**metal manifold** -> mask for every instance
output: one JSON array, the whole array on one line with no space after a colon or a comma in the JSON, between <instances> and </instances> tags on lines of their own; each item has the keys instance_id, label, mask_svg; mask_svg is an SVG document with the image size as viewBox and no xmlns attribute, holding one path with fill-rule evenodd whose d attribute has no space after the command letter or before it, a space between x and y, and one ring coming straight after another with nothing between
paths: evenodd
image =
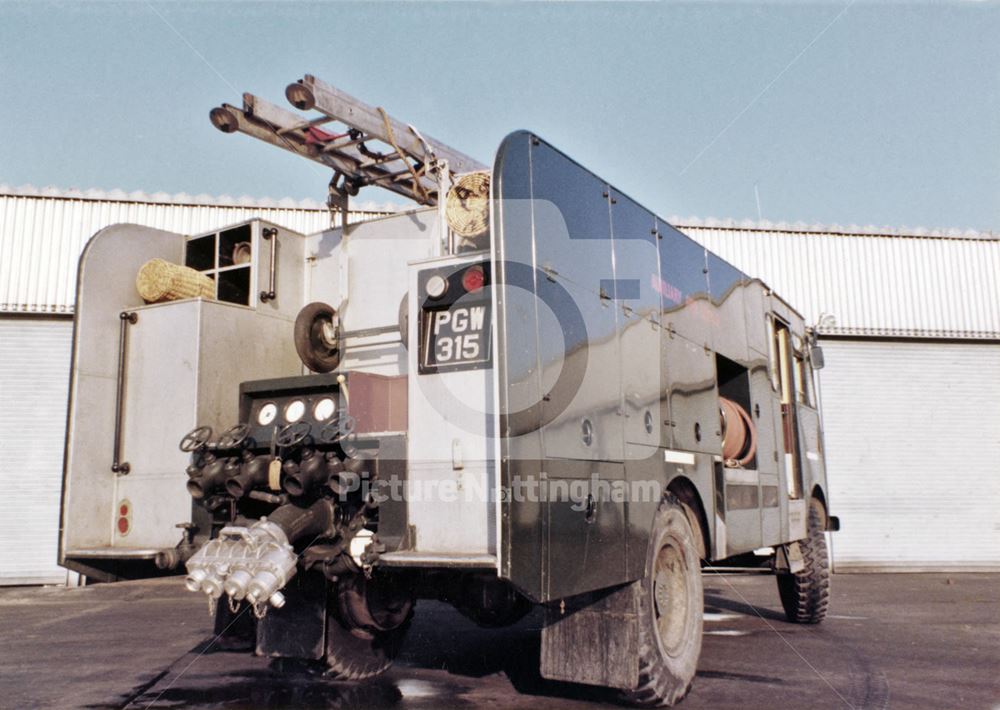
<instances>
[{"instance_id":1,"label":"metal manifold","mask_svg":"<svg viewBox=\"0 0 1000 710\"><path fill-rule=\"evenodd\" d=\"M280 609L286 600L280 591L296 573L297 557L283 529L265 518L248 527L228 526L222 529L219 537L206 543L187 563L188 575L185 582L187 589L193 592L204 591L213 603L225 593L229 598L231 606L245 600L252 605L260 617L268 604Z\"/></svg>"}]
</instances>

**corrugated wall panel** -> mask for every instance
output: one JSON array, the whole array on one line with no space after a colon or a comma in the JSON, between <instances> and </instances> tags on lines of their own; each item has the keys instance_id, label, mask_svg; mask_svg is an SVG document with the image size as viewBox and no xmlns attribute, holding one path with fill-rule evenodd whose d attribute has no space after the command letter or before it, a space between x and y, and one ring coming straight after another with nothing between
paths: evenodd
<instances>
[{"instance_id":1,"label":"corrugated wall panel","mask_svg":"<svg viewBox=\"0 0 1000 710\"><path fill-rule=\"evenodd\" d=\"M57 550L60 494L71 346L72 324L71 319L38 319L0 316L0 484L3 490L3 513L0 517L0 584L32 584L65 581L66 571L57 565Z\"/></svg>"},{"instance_id":2,"label":"corrugated wall panel","mask_svg":"<svg viewBox=\"0 0 1000 710\"><path fill-rule=\"evenodd\" d=\"M680 226L682 230L747 273L763 279L814 324L822 314L832 315L836 324L822 329L829 334L854 335L984 338L1000 338L1000 241L991 235L941 237L832 233L734 227ZM291 201L259 206L240 204L177 204L178 196L142 196L146 201L108 199L110 193L98 193L102 199L0 193L0 311L72 313L76 262L86 240L101 228L125 221L186 234L204 232L256 216L303 233L314 233L329 225L327 210L298 207ZM379 216L384 212L358 212L358 220Z\"/></svg>"},{"instance_id":3,"label":"corrugated wall panel","mask_svg":"<svg viewBox=\"0 0 1000 710\"><path fill-rule=\"evenodd\" d=\"M826 366L820 373L831 508L841 519L843 528L832 536L834 562L839 571L855 568L1000 568L1000 476L997 472L1000 449L1000 344L972 343L823 340Z\"/></svg>"},{"instance_id":4,"label":"corrugated wall panel","mask_svg":"<svg viewBox=\"0 0 1000 710\"><path fill-rule=\"evenodd\" d=\"M77 261L87 241L100 229L118 223L133 223L184 234L197 234L253 218L264 219L306 235L329 228L330 216L328 210L244 205L176 204L0 194L0 312L71 313L73 309ZM351 218L359 221L381 216L384 212L353 212Z\"/></svg>"},{"instance_id":5,"label":"corrugated wall panel","mask_svg":"<svg viewBox=\"0 0 1000 710\"><path fill-rule=\"evenodd\" d=\"M734 228L679 227L684 232L752 276L759 277L803 314L808 324L816 324L822 314L832 315L836 323L820 331L828 334L853 335L997 339L1000 335L1000 241L993 237L939 237L770 231Z\"/></svg>"}]
</instances>

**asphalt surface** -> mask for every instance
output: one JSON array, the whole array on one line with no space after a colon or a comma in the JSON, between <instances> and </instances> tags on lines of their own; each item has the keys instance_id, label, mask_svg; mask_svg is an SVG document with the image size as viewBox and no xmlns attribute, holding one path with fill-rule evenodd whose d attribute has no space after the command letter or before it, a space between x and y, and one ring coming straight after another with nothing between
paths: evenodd
<instances>
[{"instance_id":1,"label":"asphalt surface","mask_svg":"<svg viewBox=\"0 0 1000 710\"><path fill-rule=\"evenodd\" d=\"M265 659L242 653L219 651L210 645L212 624L203 598L184 591L180 578L76 588L0 588L0 707L383 708L613 708L614 696L591 687L542 682L531 669L537 661L537 614L505 630L481 630L446 605L421 601L400 660L381 679L362 684L342 684L303 674L276 672ZM819 627L796 626L783 621L774 580L770 576L706 575L706 633L696 682L681 708L1000 708L1000 575L835 575L831 616Z\"/></svg>"}]
</instances>

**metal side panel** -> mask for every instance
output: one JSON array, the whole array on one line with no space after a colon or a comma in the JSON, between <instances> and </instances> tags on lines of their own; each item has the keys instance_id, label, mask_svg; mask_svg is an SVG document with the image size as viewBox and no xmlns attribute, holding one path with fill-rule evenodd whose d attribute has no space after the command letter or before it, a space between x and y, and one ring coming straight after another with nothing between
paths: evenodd
<instances>
[{"instance_id":1,"label":"metal side panel","mask_svg":"<svg viewBox=\"0 0 1000 710\"><path fill-rule=\"evenodd\" d=\"M349 226L346 236L340 228L329 230L307 238L307 302L323 301L338 309L347 338L340 369L387 375L401 375L407 372L407 348L400 340L399 327L401 315L408 316L408 305L401 305L408 296L408 262L429 258L440 230L437 210L424 209Z\"/></svg>"},{"instance_id":2,"label":"metal side panel","mask_svg":"<svg viewBox=\"0 0 1000 710\"><path fill-rule=\"evenodd\" d=\"M673 432L673 448L683 451L721 454L721 438L715 370L715 360L711 351L679 334L663 331L663 357L666 363L669 406Z\"/></svg>"},{"instance_id":3,"label":"metal side panel","mask_svg":"<svg viewBox=\"0 0 1000 710\"><path fill-rule=\"evenodd\" d=\"M779 450L781 446L781 431L775 429L774 409L780 407L773 390L766 357L751 350L751 358L749 371L752 418L757 431L757 445L756 458L758 471L774 474L779 473Z\"/></svg>"},{"instance_id":4,"label":"metal side panel","mask_svg":"<svg viewBox=\"0 0 1000 710\"><path fill-rule=\"evenodd\" d=\"M515 482L526 480L538 481L541 469L541 445L540 424L542 393L537 344L538 317L534 294L537 276L533 266L530 167L530 133L519 132L505 138L497 153L491 185L492 193L491 238L493 249L496 346L495 368L497 373L499 486L505 495L499 497L500 573L532 599L541 599L543 586L542 542L544 511L540 500L510 495Z\"/></svg>"},{"instance_id":5,"label":"metal side panel","mask_svg":"<svg viewBox=\"0 0 1000 710\"><path fill-rule=\"evenodd\" d=\"M306 303L306 291L304 278L306 239L303 235L268 222L255 220L253 224L253 233L257 250L254 262L257 280L256 299L251 298L251 303L256 303L258 312L287 319L294 319L299 311ZM270 287L271 238L263 239L264 231L270 229L276 230L274 250L274 298L263 299L259 296Z\"/></svg>"},{"instance_id":6,"label":"metal side panel","mask_svg":"<svg viewBox=\"0 0 1000 710\"><path fill-rule=\"evenodd\" d=\"M448 257L412 263L408 283L409 293L422 295L409 299L408 394L408 466L406 482L407 516L411 531L412 551L424 555L495 555L497 546L495 513L494 406L493 365L421 371L419 360L422 352L420 338L428 336L430 327L421 329L421 312L424 306L436 307L420 284L421 275L433 272L453 275L466 266L483 262L482 254L466 257ZM463 296L449 311L469 307ZM490 359L496 362L491 343ZM477 308L484 305L474 296Z\"/></svg>"},{"instance_id":7,"label":"metal side panel","mask_svg":"<svg viewBox=\"0 0 1000 710\"><path fill-rule=\"evenodd\" d=\"M623 413L621 401L621 359L615 291L608 184L543 142L531 148L531 188L533 231L534 267L541 272L535 286L538 327L537 343L544 395L542 406L544 455L582 460L621 461L623 457ZM560 387L559 379L564 371L575 372L575 377ZM526 236L509 234L505 228L504 239L522 239Z\"/></svg>"},{"instance_id":8,"label":"metal side panel","mask_svg":"<svg viewBox=\"0 0 1000 710\"><path fill-rule=\"evenodd\" d=\"M745 296L747 277L730 264L711 252L707 252L708 273L711 301L711 338L714 351L736 362L744 363L748 357Z\"/></svg>"},{"instance_id":9,"label":"metal side panel","mask_svg":"<svg viewBox=\"0 0 1000 710\"><path fill-rule=\"evenodd\" d=\"M727 554L732 555L750 551L761 547L762 531L761 500L761 479L758 471L751 469L725 468L723 474L725 485L725 496L727 536Z\"/></svg>"},{"instance_id":10,"label":"metal side panel","mask_svg":"<svg viewBox=\"0 0 1000 710\"><path fill-rule=\"evenodd\" d=\"M665 329L682 334L690 340L703 343L707 342L710 319L708 301L708 291L706 253L703 247L665 222L657 219L658 248L660 265L660 287L662 307L661 321Z\"/></svg>"},{"instance_id":11,"label":"metal side panel","mask_svg":"<svg viewBox=\"0 0 1000 710\"><path fill-rule=\"evenodd\" d=\"M669 417L663 395L665 387L661 377L660 336L660 320L662 283L660 279L655 216L626 196L612 190L611 210L614 253L614 297L619 326L619 337L624 415L624 436L626 442L656 446L661 444L663 435L670 427L664 423Z\"/></svg>"},{"instance_id":12,"label":"metal side panel","mask_svg":"<svg viewBox=\"0 0 1000 710\"><path fill-rule=\"evenodd\" d=\"M114 513L104 521L112 531L113 545L117 547L171 548L180 537L174 525L191 520L191 500L185 488L185 470L190 457L177 448L180 437L195 426L199 359L201 302L193 300L135 309L139 320L130 327L122 451L124 459L130 464L130 473L117 477L112 503L117 507L127 505L130 510L130 524L123 533L117 526Z\"/></svg>"},{"instance_id":13,"label":"metal side panel","mask_svg":"<svg viewBox=\"0 0 1000 710\"><path fill-rule=\"evenodd\" d=\"M626 576L630 579L638 579L644 574L648 550L648 543L655 514L663 497L667 481L677 475L684 475L696 481L693 471L695 456L690 454L690 465L666 463L665 451L662 447L626 443L625 469L628 497L625 502L626 522ZM710 498L705 502L711 504Z\"/></svg>"},{"instance_id":14,"label":"metal side panel","mask_svg":"<svg viewBox=\"0 0 1000 710\"><path fill-rule=\"evenodd\" d=\"M79 262L69 409L64 464L60 551L60 560L67 550L105 547L111 544L110 534L115 477L112 471L118 336L120 311L143 305L135 287L135 276L144 262L157 257L177 263L183 259L184 239L183 235L132 225L116 225L100 231L88 243Z\"/></svg>"},{"instance_id":15,"label":"metal side panel","mask_svg":"<svg viewBox=\"0 0 1000 710\"><path fill-rule=\"evenodd\" d=\"M625 469L624 464L551 459L546 462L546 477L543 486L547 520L547 535L544 540L546 559L546 581L545 600L553 600L623 583L628 580L626 565L626 526L624 497L610 494L611 485L625 485Z\"/></svg>"},{"instance_id":16,"label":"metal side panel","mask_svg":"<svg viewBox=\"0 0 1000 710\"><path fill-rule=\"evenodd\" d=\"M239 422L239 383L265 378L297 375L300 364L294 349L291 321L262 314L250 308L215 301L189 300L147 306L136 310L138 321L130 327L122 454L132 467L129 474L117 478L114 500L116 506L128 501L132 521L125 534L109 518L115 547L172 547L180 537L174 525L191 520L191 501L185 486L189 455L178 451L178 441L195 426L208 425L217 434Z\"/></svg>"},{"instance_id":17,"label":"metal side panel","mask_svg":"<svg viewBox=\"0 0 1000 710\"><path fill-rule=\"evenodd\" d=\"M752 279L747 284L744 290L744 299L747 345L749 349L762 353L768 352L769 344L769 335L766 317L767 309L765 305L768 301L765 295L765 285L758 279Z\"/></svg>"},{"instance_id":18,"label":"metal side panel","mask_svg":"<svg viewBox=\"0 0 1000 710\"><path fill-rule=\"evenodd\" d=\"M200 306L199 358L196 415L197 424L211 426L217 434L239 422L239 385L244 382L271 378L296 376L300 374L302 366L294 347L293 322L251 309L219 302L205 301Z\"/></svg>"},{"instance_id":19,"label":"metal side panel","mask_svg":"<svg viewBox=\"0 0 1000 710\"><path fill-rule=\"evenodd\" d=\"M437 211L427 210L410 214L349 226L348 233L339 244L346 302L343 311L343 326L348 332L378 326L389 326L398 324L400 303L408 290L408 263L431 257L435 236L441 234ZM314 283L315 300L326 300L339 309L339 303L322 293L325 288L324 283Z\"/></svg>"}]
</instances>

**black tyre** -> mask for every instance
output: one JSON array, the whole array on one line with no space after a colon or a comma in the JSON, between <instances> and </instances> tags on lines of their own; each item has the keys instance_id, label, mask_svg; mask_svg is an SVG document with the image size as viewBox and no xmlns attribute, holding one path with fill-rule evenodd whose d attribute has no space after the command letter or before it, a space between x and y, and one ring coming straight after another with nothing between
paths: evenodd
<instances>
[{"instance_id":1,"label":"black tyre","mask_svg":"<svg viewBox=\"0 0 1000 710\"><path fill-rule=\"evenodd\" d=\"M313 302L302 308L296 318L294 326L294 343L301 361L313 372L322 373L332 372L338 366L341 356L341 347L337 311L331 306L322 302Z\"/></svg>"},{"instance_id":2,"label":"black tyre","mask_svg":"<svg viewBox=\"0 0 1000 710\"><path fill-rule=\"evenodd\" d=\"M806 538L798 542L804 562L804 568L796 574L782 573L777 574L777 582L781 600L787 619L793 623L810 624L818 624L826 617L829 603L830 585L829 561L825 535L826 523L826 512L821 501L812 497L808 512L808 529Z\"/></svg>"},{"instance_id":3,"label":"black tyre","mask_svg":"<svg viewBox=\"0 0 1000 710\"><path fill-rule=\"evenodd\" d=\"M412 619L414 605L412 597L393 586L391 580L382 579L372 582L360 574L348 579L343 579L328 608L326 656L327 676L339 680L363 680L378 675L387 670L398 654Z\"/></svg>"},{"instance_id":4,"label":"black tyre","mask_svg":"<svg viewBox=\"0 0 1000 710\"><path fill-rule=\"evenodd\" d=\"M669 493L657 510L650 540L645 577L639 583L639 684L636 689L625 692L624 699L632 704L648 707L674 705L686 695L694 678L702 644L704 599L696 535L684 506Z\"/></svg>"},{"instance_id":5,"label":"black tyre","mask_svg":"<svg viewBox=\"0 0 1000 710\"><path fill-rule=\"evenodd\" d=\"M357 628L349 629L336 616L329 616L327 623L326 663L327 667L326 676L335 680L356 681L371 678L380 674L388 669L398 654L406 633L410 625L410 617L398 627L389 631L375 632Z\"/></svg>"}]
</instances>

